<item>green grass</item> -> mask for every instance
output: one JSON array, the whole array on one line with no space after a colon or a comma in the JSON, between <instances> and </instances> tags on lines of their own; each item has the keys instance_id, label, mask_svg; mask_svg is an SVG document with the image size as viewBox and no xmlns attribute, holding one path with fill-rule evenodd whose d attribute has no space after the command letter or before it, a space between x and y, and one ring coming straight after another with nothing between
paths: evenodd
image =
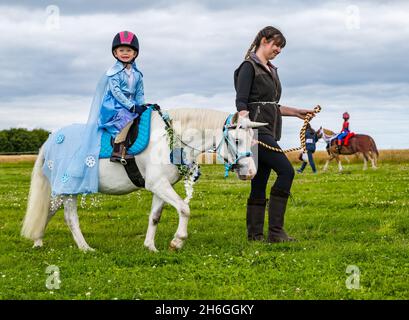
<instances>
[{"instance_id":1,"label":"green grass","mask_svg":"<svg viewBox=\"0 0 409 320\"><path fill-rule=\"evenodd\" d=\"M64 221L62 211L58 212L47 228L43 249L31 249L32 242L20 237L19 233L25 210L32 163L3 163L0 167L0 299L409 299L409 293L409 198L409 164L380 164L380 170L362 172L362 164L345 165L346 174L337 174L335 164L328 173L311 174L309 167L304 174L296 176L286 216L286 230L300 242L283 244L251 243L246 241L245 207L250 185L237 179L232 175L224 181L222 166L204 166L191 203L191 218L189 224L189 237L182 251L174 252L168 250L169 243L177 227L178 218L175 210L167 204L158 228L156 243L159 253L148 252L143 246L151 200L151 193L143 191L123 196L96 195L88 198L85 208L79 210L81 226L88 243L97 250L93 253L83 253L78 250ZM45 271L48 265L57 265L60 270L61 288L50 291L45 285L48 276ZM356 265L360 271L360 289L348 290L345 284L348 276L346 269L348 265ZM181 184L176 187L179 194L185 194Z\"/></svg>"}]
</instances>

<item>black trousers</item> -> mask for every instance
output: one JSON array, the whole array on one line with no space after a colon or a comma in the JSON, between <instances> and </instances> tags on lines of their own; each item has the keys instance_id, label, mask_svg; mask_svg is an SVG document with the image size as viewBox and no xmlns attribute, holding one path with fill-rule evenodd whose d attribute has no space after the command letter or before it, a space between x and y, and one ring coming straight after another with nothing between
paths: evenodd
<instances>
[{"instance_id":1,"label":"black trousers","mask_svg":"<svg viewBox=\"0 0 409 320\"><path fill-rule=\"evenodd\" d=\"M255 199L266 199L266 189L269 177L272 169L277 174L277 178L272 187L285 191L289 193L291 188L295 173L293 168L290 162L284 153L280 153L266 148L258 144L254 147L258 148L252 152L256 155L255 160L257 168L257 173L251 182L251 189L250 198ZM277 142L272 136L263 134L258 136L258 140L259 140L273 147L280 148Z\"/></svg>"}]
</instances>

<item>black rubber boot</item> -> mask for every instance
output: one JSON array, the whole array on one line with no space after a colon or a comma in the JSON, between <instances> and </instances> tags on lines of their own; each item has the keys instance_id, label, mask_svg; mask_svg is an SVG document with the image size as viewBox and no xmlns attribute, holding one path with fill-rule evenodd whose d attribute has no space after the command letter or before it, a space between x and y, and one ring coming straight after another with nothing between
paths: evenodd
<instances>
[{"instance_id":1,"label":"black rubber boot","mask_svg":"<svg viewBox=\"0 0 409 320\"><path fill-rule=\"evenodd\" d=\"M296 241L295 239L287 235L283 228L284 224L284 217L288 200L290 194L289 192L272 187L271 189L270 196L269 205L268 209L269 221L268 242L273 243L279 242Z\"/></svg>"},{"instance_id":2,"label":"black rubber boot","mask_svg":"<svg viewBox=\"0 0 409 320\"><path fill-rule=\"evenodd\" d=\"M264 238L263 231L264 227L265 211L267 199L253 199L249 198L247 202L247 226L248 240L262 241Z\"/></svg>"}]
</instances>

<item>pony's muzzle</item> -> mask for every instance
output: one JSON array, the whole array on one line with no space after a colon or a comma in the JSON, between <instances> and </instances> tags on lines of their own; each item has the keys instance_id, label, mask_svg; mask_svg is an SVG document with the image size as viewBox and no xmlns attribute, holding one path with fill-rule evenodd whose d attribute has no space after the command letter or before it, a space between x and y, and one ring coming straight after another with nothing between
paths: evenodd
<instances>
[{"instance_id":1,"label":"pony's muzzle","mask_svg":"<svg viewBox=\"0 0 409 320\"><path fill-rule=\"evenodd\" d=\"M256 170L254 170L250 167L248 165L244 165L240 166L236 165L236 167L234 171L237 173L239 179L242 180L249 180L253 179L256 173Z\"/></svg>"}]
</instances>

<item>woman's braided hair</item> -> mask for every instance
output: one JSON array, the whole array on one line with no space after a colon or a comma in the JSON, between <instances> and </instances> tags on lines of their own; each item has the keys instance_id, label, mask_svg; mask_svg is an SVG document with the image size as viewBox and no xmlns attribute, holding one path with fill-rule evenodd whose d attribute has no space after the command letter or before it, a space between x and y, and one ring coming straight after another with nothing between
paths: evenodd
<instances>
[{"instance_id":1,"label":"woman's braided hair","mask_svg":"<svg viewBox=\"0 0 409 320\"><path fill-rule=\"evenodd\" d=\"M257 51L260 45L262 39L264 36L269 43L272 40L274 40L276 44L282 48L286 45L286 40L284 36L281 32L281 31L271 26L268 26L259 31L250 47L247 52L245 56L245 59L249 58L252 51L254 52Z\"/></svg>"}]
</instances>

